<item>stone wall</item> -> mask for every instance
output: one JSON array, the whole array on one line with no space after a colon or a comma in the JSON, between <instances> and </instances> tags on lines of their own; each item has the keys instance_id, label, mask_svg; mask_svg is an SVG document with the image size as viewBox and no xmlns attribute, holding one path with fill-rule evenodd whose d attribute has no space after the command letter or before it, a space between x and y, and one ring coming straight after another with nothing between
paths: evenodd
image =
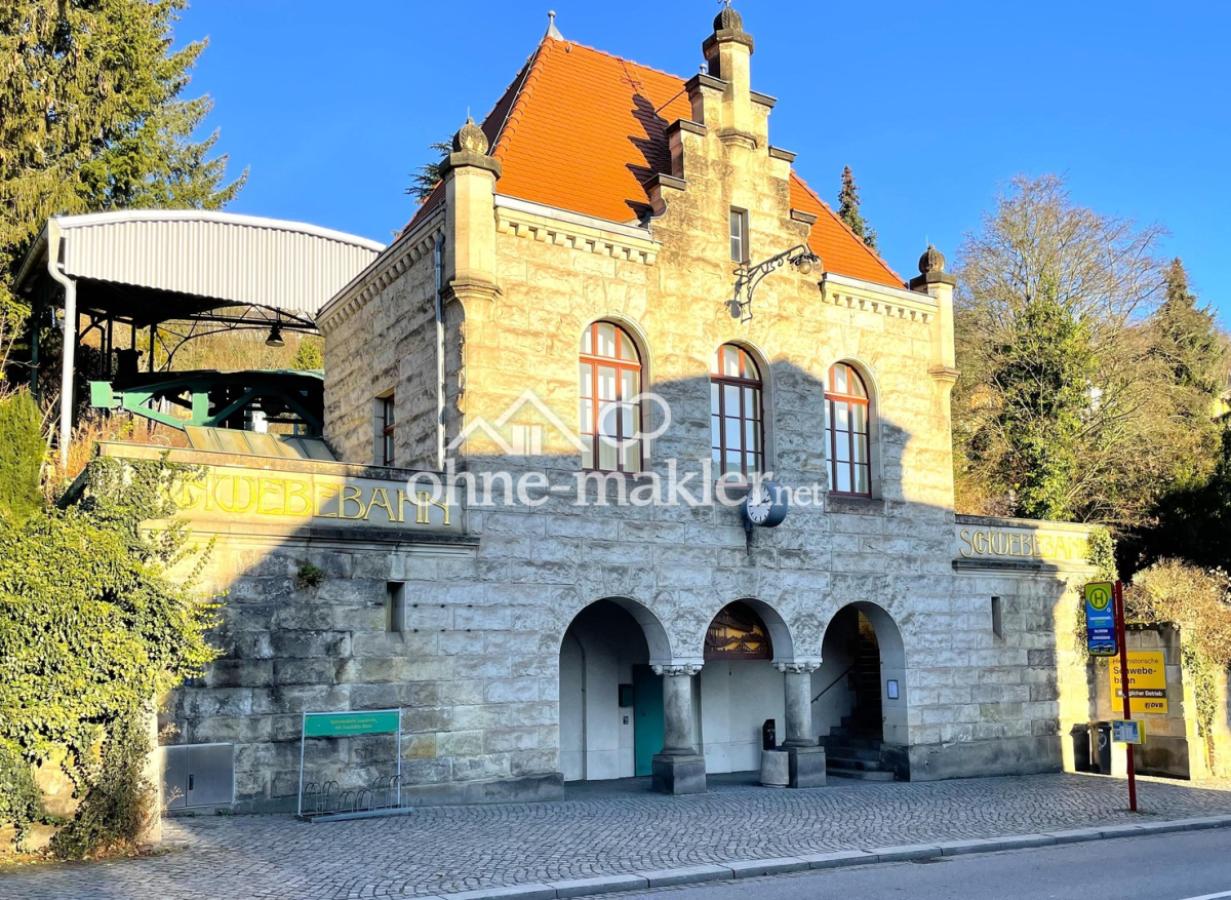
<instances>
[{"instance_id":1,"label":"stone wall","mask_svg":"<svg viewBox=\"0 0 1231 900\"><path fill-rule=\"evenodd\" d=\"M434 242L439 223L437 216L415 234L401 239L365 273L363 287L344 293L326 308L319 323L325 337L324 362L328 376L325 383L325 429L331 444L340 457L360 465L379 461L376 398L395 393L395 466L432 469L438 465L436 449L436 353Z\"/></svg>"}]
</instances>

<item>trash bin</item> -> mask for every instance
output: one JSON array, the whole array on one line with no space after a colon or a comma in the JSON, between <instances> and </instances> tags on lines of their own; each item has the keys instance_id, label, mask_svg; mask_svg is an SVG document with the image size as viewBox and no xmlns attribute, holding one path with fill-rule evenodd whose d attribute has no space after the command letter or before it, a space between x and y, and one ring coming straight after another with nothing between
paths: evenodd
<instances>
[{"instance_id":1,"label":"trash bin","mask_svg":"<svg viewBox=\"0 0 1231 900\"><path fill-rule=\"evenodd\" d=\"M776 736L776 723L774 719L768 719L764 721L762 728L762 746L763 750L773 750L777 747Z\"/></svg>"},{"instance_id":2,"label":"trash bin","mask_svg":"<svg viewBox=\"0 0 1231 900\"><path fill-rule=\"evenodd\" d=\"M1101 774L1108 775L1112 773L1112 728L1109 722L1101 721L1093 724L1090 730L1091 738L1091 755L1095 770Z\"/></svg>"},{"instance_id":3,"label":"trash bin","mask_svg":"<svg viewBox=\"0 0 1231 900\"><path fill-rule=\"evenodd\" d=\"M1092 749L1090 733L1090 725L1086 723L1078 723L1071 728L1071 737L1075 772L1090 772L1093 768L1091 753Z\"/></svg>"}]
</instances>

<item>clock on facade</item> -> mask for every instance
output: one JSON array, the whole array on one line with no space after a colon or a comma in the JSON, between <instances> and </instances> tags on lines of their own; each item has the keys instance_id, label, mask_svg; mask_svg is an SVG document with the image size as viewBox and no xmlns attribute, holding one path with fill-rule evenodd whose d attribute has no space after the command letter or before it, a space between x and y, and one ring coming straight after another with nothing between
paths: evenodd
<instances>
[{"instance_id":1,"label":"clock on facade","mask_svg":"<svg viewBox=\"0 0 1231 900\"><path fill-rule=\"evenodd\" d=\"M746 526L775 527L785 519L788 509L787 492L779 483L772 481L757 480L750 488L743 505L743 515Z\"/></svg>"}]
</instances>

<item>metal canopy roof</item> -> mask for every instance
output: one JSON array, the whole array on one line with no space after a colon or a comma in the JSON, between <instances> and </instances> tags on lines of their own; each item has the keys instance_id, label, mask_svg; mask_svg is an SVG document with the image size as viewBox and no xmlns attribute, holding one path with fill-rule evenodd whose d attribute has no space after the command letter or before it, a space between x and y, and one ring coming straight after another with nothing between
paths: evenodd
<instances>
[{"instance_id":1,"label":"metal canopy roof","mask_svg":"<svg viewBox=\"0 0 1231 900\"><path fill-rule=\"evenodd\" d=\"M17 281L22 290L33 293L45 281L49 240L59 237L57 252L60 271L82 284L78 309L144 326L162 321L191 319L234 323L240 320L254 325L280 319L289 325L312 325L316 311L376 257L384 246L375 241L302 223L196 209L192 210L128 210L54 218L25 259Z\"/></svg>"}]
</instances>

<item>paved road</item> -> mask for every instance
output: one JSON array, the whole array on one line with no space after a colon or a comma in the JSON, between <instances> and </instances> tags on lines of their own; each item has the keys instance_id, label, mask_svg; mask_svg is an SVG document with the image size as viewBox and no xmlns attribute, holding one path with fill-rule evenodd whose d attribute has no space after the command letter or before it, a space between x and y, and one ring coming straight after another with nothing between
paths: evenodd
<instances>
[{"instance_id":1,"label":"paved road","mask_svg":"<svg viewBox=\"0 0 1231 900\"><path fill-rule=\"evenodd\" d=\"M1144 819L1125 812L1124 782L1092 776L1046 775L923 783L833 783L831 787L801 791L772 790L750 785L716 784L708 794L678 797L651 794L643 781L583 786L556 802L424 809L404 817L315 824L299 823L286 816L207 817L171 820L164 829L169 852L149 858L100 864L34 866L0 875L0 900L133 900L211 900L221 897L285 900L434 895L484 888L849 849L1060 830L1090 826L1231 813L1231 791L1146 779L1139 784ZM1231 831L1219 831L1231 851Z\"/></svg>"},{"instance_id":2,"label":"paved road","mask_svg":"<svg viewBox=\"0 0 1231 900\"><path fill-rule=\"evenodd\" d=\"M1076 900L1080 898L1126 900L1209 900L1231 897L1231 830L1216 830L1119 839L983 855L951 857L938 860L817 871L735 882L727 882L620 895L623 900L746 900L750 895L762 900L911 900Z\"/></svg>"}]
</instances>

